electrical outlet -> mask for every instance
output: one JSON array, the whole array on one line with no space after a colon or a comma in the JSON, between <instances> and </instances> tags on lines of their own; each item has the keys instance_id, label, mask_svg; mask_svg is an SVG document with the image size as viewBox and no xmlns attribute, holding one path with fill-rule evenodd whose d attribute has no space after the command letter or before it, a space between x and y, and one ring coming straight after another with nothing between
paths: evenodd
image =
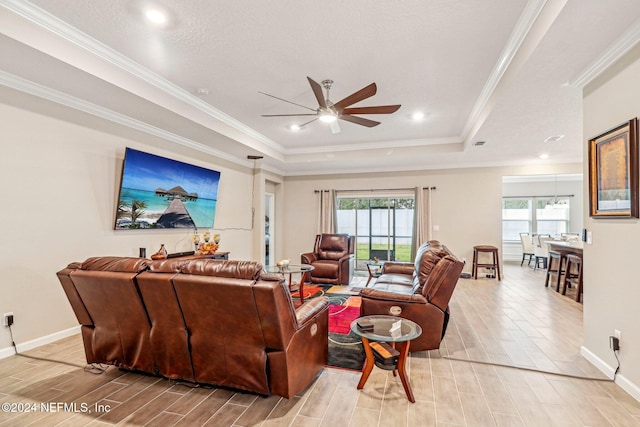
<instances>
[{"instance_id":1,"label":"electrical outlet","mask_svg":"<svg viewBox=\"0 0 640 427\"><path fill-rule=\"evenodd\" d=\"M616 329L615 331L614 329L614 337L615 337L619 340L621 340L621 331L620 331Z\"/></svg>"},{"instance_id":2,"label":"electrical outlet","mask_svg":"<svg viewBox=\"0 0 640 427\"><path fill-rule=\"evenodd\" d=\"M12 326L14 322L14 316L13 312L3 313L4 322L4 326L7 327Z\"/></svg>"},{"instance_id":3,"label":"electrical outlet","mask_svg":"<svg viewBox=\"0 0 640 427\"><path fill-rule=\"evenodd\" d=\"M610 336L610 348L614 351L618 351L620 348L620 343L618 338L614 336Z\"/></svg>"}]
</instances>

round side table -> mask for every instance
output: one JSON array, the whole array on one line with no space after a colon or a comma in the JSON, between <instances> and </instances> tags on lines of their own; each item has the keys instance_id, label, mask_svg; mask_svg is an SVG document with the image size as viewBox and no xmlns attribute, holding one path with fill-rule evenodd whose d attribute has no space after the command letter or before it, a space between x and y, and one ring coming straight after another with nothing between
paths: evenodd
<instances>
[{"instance_id":1,"label":"round side table","mask_svg":"<svg viewBox=\"0 0 640 427\"><path fill-rule=\"evenodd\" d=\"M410 402L415 403L415 399L406 372L406 363L409 351L410 341L420 336L422 332L421 326L412 321L407 319L391 316L377 315L359 317L351 323L351 331L361 337L366 355L366 360L362 370L362 375L357 387L358 391L363 388L376 362L374 354L371 346L371 342L378 342L393 343L399 352L397 364L386 369L393 369L395 374L397 372L402 382L407 397ZM357 324L364 321L374 326L371 330L363 330Z\"/></svg>"}]
</instances>

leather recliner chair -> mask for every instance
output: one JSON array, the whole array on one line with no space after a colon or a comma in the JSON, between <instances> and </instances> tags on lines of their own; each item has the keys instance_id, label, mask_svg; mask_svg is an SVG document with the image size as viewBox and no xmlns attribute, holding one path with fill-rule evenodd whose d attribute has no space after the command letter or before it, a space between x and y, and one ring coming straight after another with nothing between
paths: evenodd
<instances>
[{"instance_id":1,"label":"leather recliner chair","mask_svg":"<svg viewBox=\"0 0 640 427\"><path fill-rule=\"evenodd\" d=\"M309 274L309 278L312 283L322 283L340 285L348 285L353 277L354 265L354 257L355 237L344 234L317 234L315 242L313 252L305 253L301 254L301 263L311 265L315 268Z\"/></svg>"}]
</instances>

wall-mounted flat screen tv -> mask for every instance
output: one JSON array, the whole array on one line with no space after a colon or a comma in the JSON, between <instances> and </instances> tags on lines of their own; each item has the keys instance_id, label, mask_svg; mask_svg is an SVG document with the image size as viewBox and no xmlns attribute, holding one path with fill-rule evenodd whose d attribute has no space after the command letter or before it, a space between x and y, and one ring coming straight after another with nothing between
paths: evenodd
<instances>
[{"instance_id":1,"label":"wall-mounted flat screen tv","mask_svg":"<svg viewBox=\"0 0 640 427\"><path fill-rule=\"evenodd\" d=\"M115 229L202 228L213 228L217 201L220 172L135 150L130 148L126 148L120 191L115 223Z\"/></svg>"}]
</instances>

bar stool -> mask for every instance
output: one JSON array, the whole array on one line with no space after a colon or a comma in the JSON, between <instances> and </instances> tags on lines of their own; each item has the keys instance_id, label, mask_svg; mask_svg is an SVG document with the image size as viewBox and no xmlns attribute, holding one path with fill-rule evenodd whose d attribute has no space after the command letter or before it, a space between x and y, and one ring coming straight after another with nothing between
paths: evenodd
<instances>
[{"instance_id":1,"label":"bar stool","mask_svg":"<svg viewBox=\"0 0 640 427\"><path fill-rule=\"evenodd\" d=\"M474 248L473 263L472 268L474 279L477 279L477 271L479 267L486 268L490 268L497 272L497 276L498 280L501 280L501 276L500 267L498 256L498 248L494 246L490 245L475 245ZM479 263L479 253L490 253L492 256L492 263Z\"/></svg>"},{"instance_id":2,"label":"bar stool","mask_svg":"<svg viewBox=\"0 0 640 427\"><path fill-rule=\"evenodd\" d=\"M560 292L560 287L562 274L565 274L565 266L567 257L570 252L568 251L560 250L554 249L556 250L549 250L549 254L548 261L546 277L545 282L545 287L549 286L549 283L551 276L555 276L556 288L556 292Z\"/></svg>"},{"instance_id":3,"label":"bar stool","mask_svg":"<svg viewBox=\"0 0 640 427\"><path fill-rule=\"evenodd\" d=\"M576 286L576 301L580 302L581 295L583 291L582 255L572 253L567 255L566 273L563 285L562 294L565 295L567 287L573 284Z\"/></svg>"}]
</instances>

